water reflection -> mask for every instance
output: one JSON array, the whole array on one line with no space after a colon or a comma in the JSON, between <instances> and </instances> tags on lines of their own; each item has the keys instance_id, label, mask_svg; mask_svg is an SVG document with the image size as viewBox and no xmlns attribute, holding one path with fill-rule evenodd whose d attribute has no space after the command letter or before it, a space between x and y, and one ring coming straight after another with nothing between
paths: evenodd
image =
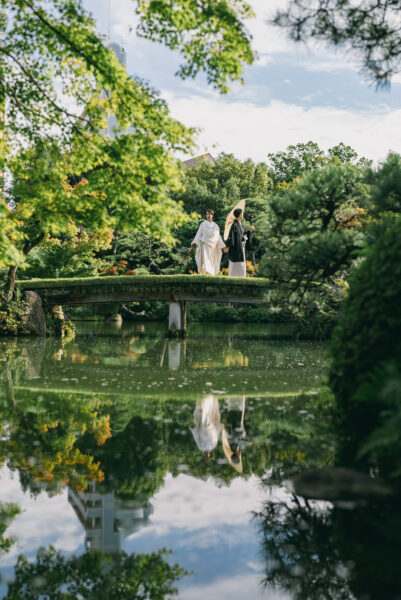
<instances>
[{"instance_id":1,"label":"water reflection","mask_svg":"<svg viewBox=\"0 0 401 600\"><path fill-rule=\"evenodd\" d=\"M168 366L170 370L176 370L180 368L185 363L186 353L186 341L180 341L172 340L168 342ZM162 360L161 365L162 367Z\"/></svg>"},{"instance_id":2,"label":"water reflection","mask_svg":"<svg viewBox=\"0 0 401 600\"><path fill-rule=\"evenodd\" d=\"M112 337L99 330L87 332L68 343L62 345L50 339L0 341L0 359L7 360L14 375L13 383L18 389L88 392L103 394L150 396L160 395L185 398L191 395L196 397L214 389L222 391L228 395L287 395L319 389L325 374L327 362L327 351L321 344L268 341L256 336L246 342L238 335L217 335L218 331L213 330L213 338L191 336L182 341L166 340L163 330L147 335L139 326L124 328L119 334L114 328Z\"/></svg>"},{"instance_id":3,"label":"water reflection","mask_svg":"<svg viewBox=\"0 0 401 600\"><path fill-rule=\"evenodd\" d=\"M265 504L263 511L257 515L263 541L262 546L266 565L264 585L272 585L290 592L292 598L299 600L347 599L354 598L365 600L398 600L401 596L401 576L399 570L394 568L401 560L401 510L397 503L384 502L377 504L344 508L325 502L309 501L293 495L288 500L280 501L269 500Z\"/></svg>"},{"instance_id":4,"label":"water reflection","mask_svg":"<svg viewBox=\"0 0 401 600\"><path fill-rule=\"evenodd\" d=\"M244 424L246 399L244 395L239 397L230 397L226 399L227 409L227 418L224 420L222 434L222 444L224 453L229 464L239 473L243 473L242 457L242 453L248 445L253 444L248 439Z\"/></svg>"},{"instance_id":5,"label":"water reflection","mask_svg":"<svg viewBox=\"0 0 401 600\"><path fill-rule=\"evenodd\" d=\"M216 447L219 439L220 433L222 428L218 401L217 397L210 394L204 398L197 400L193 417L195 426L191 428L197 447L203 452L206 459L210 459L211 453Z\"/></svg>"},{"instance_id":6,"label":"water reflection","mask_svg":"<svg viewBox=\"0 0 401 600\"><path fill-rule=\"evenodd\" d=\"M114 491L107 493L99 493L97 482L91 482L83 492L69 487L68 492L68 500L85 530L85 549L90 550L96 550L108 553L118 553L122 548L122 544L126 537L137 531L149 522L149 516L153 513L153 508L150 502L120 501Z\"/></svg>"},{"instance_id":7,"label":"water reflection","mask_svg":"<svg viewBox=\"0 0 401 600\"><path fill-rule=\"evenodd\" d=\"M333 464L335 457L335 438L330 428L331 410L330 397L320 386L327 367L323 345L264 339L253 329L245 340L236 329L224 334L217 326L208 338L199 334L182 341L170 341L153 324L149 333L143 325L102 330L97 327L63 346L51 340L24 340L0 342L1 377L0 400L0 453L2 464L20 481L19 495L24 511L2 530L19 537L16 544L28 544L35 575L39 564L34 557L39 544L56 543L65 536L29 536L29 528L18 524L28 522L30 514L42 524L57 520L56 503L61 499L70 506L65 535L81 523L83 544L69 548L62 560L63 569L76 568L69 551L88 557L88 551L114 554L118 562L121 551L149 556L161 546L172 547L174 561L197 574L179 584L182 599L206 596L220 598L258 597L262 579L269 586L265 597L290 599L363 598L396 598L401 540L399 510L392 505L356 505L349 511L328 503L306 500L288 492L284 482L310 470ZM49 565L57 564L58 557L50 550ZM8 502L7 485L14 490L10 482L4 486L2 499ZM22 590L22 573L15 594ZM254 512L258 518L250 525Z\"/></svg>"}]
</instances>

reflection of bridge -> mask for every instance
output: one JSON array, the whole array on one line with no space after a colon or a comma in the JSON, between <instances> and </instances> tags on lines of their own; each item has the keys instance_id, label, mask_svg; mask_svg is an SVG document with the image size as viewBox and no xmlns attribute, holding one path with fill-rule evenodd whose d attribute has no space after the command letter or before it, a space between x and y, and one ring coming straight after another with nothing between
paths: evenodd
<instances>
[{"instance_id":1,"label":"reflection of bridge","mask_svg":"<svg viewBox=\"0 0 401 600\"><path fill-rule=\"evenodd\" d=\"M91 482L86 490L82 492L68 488L68 500L86 532L85 545L87 549L94 549L104 552L119 552L124 539L148 523L149 516L153 511L152 505L148 502L142 504L134 501L122 502L116 497L114 491L103 495L96 491L96 482Z\"/></svg>"},{"instance_id":2,"label":"reflection of bridge","mask_svg":"<svg viewBox=\"0 0 401 600\"><path fill-rule=\"evenodd\" d=\"M158 276L137 276L101 277L18 281L18 287L23 290L37 292L46 306L55 306L78 305L88 303L122 303L144 301L164 301L170 303L169 328L171 332L184 332L186 327L185 322L185 302L250 303L254 304L264 302L271 286L269 280L258 278L239 278L217 277L198 275L162 275Z\"/></svg>"}]
</instances>

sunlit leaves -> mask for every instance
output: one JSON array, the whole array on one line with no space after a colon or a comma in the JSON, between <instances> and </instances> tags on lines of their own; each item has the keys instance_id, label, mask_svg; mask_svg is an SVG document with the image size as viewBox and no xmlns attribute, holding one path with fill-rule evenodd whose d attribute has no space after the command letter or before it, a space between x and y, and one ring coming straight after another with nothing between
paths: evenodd
<instances>
[{"instance_id":1,"label":"sunlit leaves","mask_svg":"<svg viewBox=\"0 0 401 600\"><path fill-rule=\"evenodd\" d=\"M138 0L137 12L140 17L138 31L139 35L164 44L174 50L178 50L186 61L180 67L178 73L182 78L194 77L200 72L205 71L209 83L225 94L229 90L228 82L242 79L243 66L251 64L255 58L255 54L250 45L251 36L245 27L243 21L254 16L250 5L243 0L168 0Z\"/></svg>"}]
</instances>

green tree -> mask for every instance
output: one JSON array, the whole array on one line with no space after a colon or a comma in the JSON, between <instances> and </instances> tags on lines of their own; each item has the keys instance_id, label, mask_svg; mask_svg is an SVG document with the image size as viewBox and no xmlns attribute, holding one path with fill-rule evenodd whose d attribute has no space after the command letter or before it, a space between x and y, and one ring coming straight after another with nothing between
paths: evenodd
<instances>
[{"instance_id":1,"label":"green tree","mask_svg":"<svg viewBox=\"0 0 401 600\"><path fill-rule=\"evenodd\" d=\"M57 183L58 198L46 218L59 228L65 212L77 213L77 204L64 185L67 175L74 175L86 184L85 193L78 194L84 212L91 212L92 222L84 225L98 227L108 219L109 225L139 229L171 241L174 224L185 218L179 206L170 197L168 192L179 188L179 169L173 154L178 151L189 151L193 132L171 118L166 104L147 83L128 75L115 56L96 32L93 20L83 9L80 0L55 0L45 3L41 0L0 1L0 7L4 34L0 50L3 92L7 99L5 151L0 155L13 158L7 164L20 188L12 192L25 206L18 219L29 218L57 195L52 185ZM195 76L198 71L205 70L210 81L224 92L227 88L227 79L239 79L243 64L251 63L253 56L243 20L252 14L246 2L222 0L217 6L209 2L172 2L167 6L159 2L138 1L132 3L140 18L139 33L164 43L182 53L186 61L181 76ZM2 198L0 211L6 216L6 227L0 241L0 261L3 266L23 260L21 245L25 244L24 223L15 225L14 206ZM112 115L116 116L115 139L105 134L106 119ZM20 187L43 177L32 199ZM52 176L42 163L50 159ZM40 224L39 232L43 233L42 218L36 217ZM50 146L45 154L42 144ZM15 235L21 242L15 245ZM0 171L4 172L4 159Z\"/></svg>"},{"instance_id":2,"label":"green tree","mask_svg":"<svg viewBox=\"0 0 401 600\"><path fill-rule=\"evenodd\" d=\"M297 177L301 177L306 173L322 167L337 158L342 163L349 163L361 166L369 165L371 162L364 158L359 158L357 154L351 147L341 143L329 149L326 154L315 142L310 141L306 143L300 143L288 146L287 150L275 153L268 154L270 171L270 175L275 185L282 182L291 182Z\"/></svg>"},{"instance_id":3,"label":"green tree","mask_svg":"<svg viewBox=\"0 0 401 600\"><path fill-rule=\"evenodd\" d=\"M99 252L110 247L112 232L107 230L88 235L85 231L70 238L61 239L49 237L38 246L32 250L27 260L27 267L23 269L22 275L25 278L82 277L96 275L98 270L105 265L105 261L98 257Z\"/></svg>"},{"instance_id":4,"label":"green tree","mask_svg":"<svg viewBox=\"0 0 401 600\"><path fill-rule=\"evenodd\" d=\"M138 35L160 42L181 53L185 60L184 64L180 66L178 73L182 78L195 77L199 72L204 71L208 82L222 92L229 92L228 81L242 80L243 66L251 64L256 56L250 45L251 36L245 27L243 21L254 16L251 6L243 0L220 0L216 2L212 0L174 0L168 3L158 0L137 0L137 13L140 17Z\"/></svg>"},{"instance_id":5,"label":"green tree","mask_svg":"<svg viewBox=\"0 0 401 600\"><path fill-rule=\"evenodd\" d=\"M192 257L186 252L192 240L199 220L193 215L188 222L176 230L175 234L178 241L177 246L165 243L152 236L137 232L115 233L111 252L101 253L111 267L107 271L114 274L113 267L118 271L119 265L125 265L124 271L139 274L143 272L147 273L162 274L185 273L192 264Z\"/></svg>"},{"instance_id":6,"label":"green tree","mask_svg":"<svg viewBox=\"0 0 401 600\"><path fill-rule=\"evenodd\" d=\"M238 200L251 198L260 199L265 198L271 186L271 182L266 164L262 163L255 163L250 159L242 161L229 154L222 153L218 156L214 165L204 162L194 168L186 169L183 173L183 180L184 190L174 197L183 202L185 208L188 212L195 211L203 217L207 208L214 208L216 215L216 219L220 225L224 224L226 214ZM246 216L253 217L247 209Z\"/></svg>"},{"instance_id":7,"label":"green tree","mask_svg":"<svg viewBox=\"0 0 401 600\"><path fill-rule=\"evenodd\" d=\"M312 281L326 283L352 265L354 250L362 245L364 238L361 228L360 218L364 211L361 207L366 206L368 199L368 190L363 181L363 172L355 166L332 163L318 170L313 171L292 184L283 184L273 195L264 225L266 251L261 263L261 273L277 282L288 283L293 279L299 283Z\"/></svg>"},{"instance_id":8,"label":"green tree","mask_svg":"<svg viewBox=\"0 0 401 600\"><path fill-rule=\"evenodd\" d=\"M385 230L392 226L401 216L401 155L390 152L385 161L380 165L379 169L371 169L368 177L371 188L371 207L369 213L369 223L368 236L371 241L376 241Z\"/></svg>"},{"instance_id":9,"label":"green tree","mask_svg":"<svg viewBox=\"0 0 401 600\"><path fill-rule=\"evenodd\" d=\"M162 549L150 554L128 554L121 552L113 556L95 551L88 552L78 557L67 558L51 547L39 549L35 562L30 563L24 555L19 556L15 569L15 580L9 584L5 599L10 600L38 600L44 597L54 600L75 600L79 598L86 600L100 600L105 597L111 600L162 600L177 593L174 583L187 573L177 564L170 565L166 559L167 550Z\"/></svg>"},{"instance_id":10,"label":"green tree","mask_svg":"<svg viewBox=\"0 0 401 600\"><path fill-rule=\"evenodd\" d=\"M401 48L399 4L397 0L384 0L380 2L373 0L364 0L357 4L349 0L320 0L312 5L305 0L291 0L288 9L278 11L273 22L279 26L287 29L291 38L298 42L306 42L310 40L322 40L330 45L350 50L360 62L363 69L375 84L381 85L389 83L394 75L400 71Z\"/></svg>"},{"instance_id":11,"label":"green tree","mask_svg":"<svg viewBox=\"0 0 401 600\"><path fill-rule=\"evenodd\" d=\"M367 233L369 243L363 254L363 261L350 279L349 295L343 307L343 314L335 331L332 345L333 361L330 379L335 394L338 413L345 433L342 454L352 461L374 460L384 472L399 478L401 471L399 424L401 416L401 374L399 369L401 350L399 342L401 316L400 311L400 278L399 274L401 250L400 242L401 218L400 192L401 188L401 157L391 152L382 165L369 173L372 205L369 214Z\"/></svg>"},{"instance_id":12,"label":"green tree","mask_svg":"<svg viewBox=\"0 0 401 600\"><path fill-rule=\"evenodd\" d=\"M343 165L337 160L307 174L290 184L284 183L279 185L271 199L269 209L256 225L263 234L263 244L266 250L259 263L259 274L271 278L275 284L270 291L270 301L276 310L285 314L299 317L301 332L308 335L327 335L336 320L339 306L343 296L342 280L353 266L356 260L355 251L363 245L365 238L362 221L368 201L368 187L364 182L364 174L361 169L350 164Z\"/></svg>"},{"instance_id":13,"label":"green tree","mask_svg":"<svg viewBox=\"0 0 401 600\"><path fill-rule=\"evenodd\" d=\"M5 537L4 534L6 530L12 521L21 511L20 507L13 503L8 503L0 502L0 552L7 552L15 542L15 537Z\"/></svg>"}]
</instances>

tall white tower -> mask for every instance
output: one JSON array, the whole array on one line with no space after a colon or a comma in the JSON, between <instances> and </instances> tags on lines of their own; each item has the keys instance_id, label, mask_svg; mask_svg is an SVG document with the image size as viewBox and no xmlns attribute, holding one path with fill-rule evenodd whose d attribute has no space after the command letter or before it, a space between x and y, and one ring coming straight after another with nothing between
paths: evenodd
<instances>
[{"instance_id":1,"label":"tall white tower","mask_svg":"<svg viewBox=\"0 0 401 600\"><path fill-rule=\"evenodd\" d=\"M149 501L143 502L132 500L123 502L116 497L114 491L104 494L97 493L97 482L90 482L87 489L83 492L68 487L68 500L78 518L85 530L85 550L95 549L103 552L116 553L120 551L125 538L149 523L149 518L153 511L153 507Z\"/></svg>"},{"instance_id":2,"label":"tall white tower","mask_svg":"<svg viewBox=\"0 0 401 600\"><path fill-rule=\"evenodd\" d=\"M120 63L126 68L126 53L123 47L116 43L112 42L108 44L108 48L112 50L115 54ZM115 129L117 128L118 124L116 117L113 115L108 117L106 130L107 134L111 137L115 137Z\"/></svg>"}]
</instances>

